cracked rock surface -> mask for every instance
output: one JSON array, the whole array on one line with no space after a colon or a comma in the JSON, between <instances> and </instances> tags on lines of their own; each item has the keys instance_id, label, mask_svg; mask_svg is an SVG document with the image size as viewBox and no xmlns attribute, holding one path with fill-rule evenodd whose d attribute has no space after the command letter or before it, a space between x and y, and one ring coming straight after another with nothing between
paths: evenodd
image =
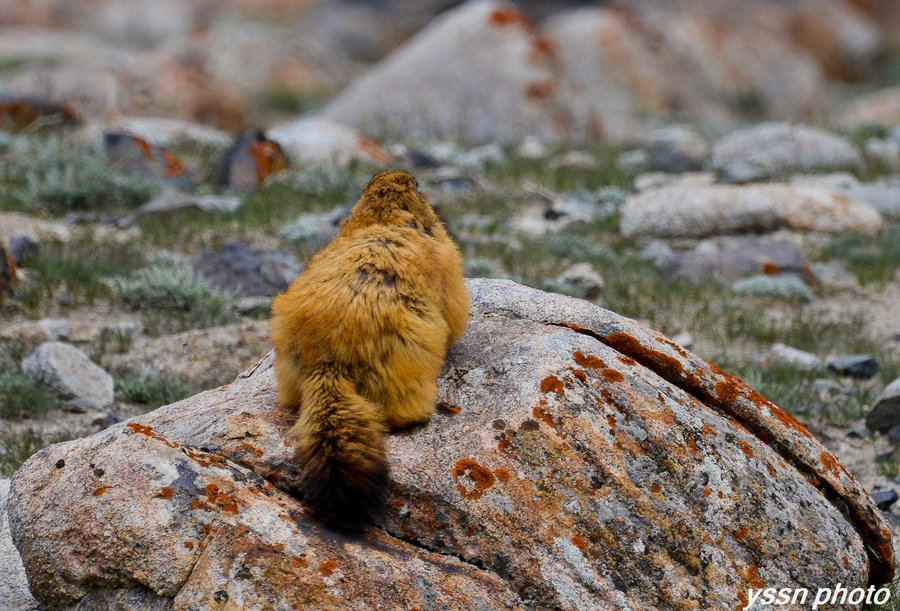
<instances>
[{"instance_id":1,"label":"cracked rock surface","mask_svg":"<svg viewBox=\"0 0 900 611\"><path fill-rule=\"evenodd\" d=\"M589 609L743 608L749 587L860 587L889 580L895 570L889 530L866 494L830 453L795 420L736 380L651 330L589 303L496 280L469 280L472 307L468 331L451 350L440 383L438 410L427 425L390 436L391 492L384 521L360 536L331 531L309 515L301 501L287 435L292 415L276 407L271 355L230 385L196 395L86 438L51 446L34 455L13 478L9 500L10 528L36 598L47 608L246 609L339 608L536 608Z\"/></svg>"}]
</instances>

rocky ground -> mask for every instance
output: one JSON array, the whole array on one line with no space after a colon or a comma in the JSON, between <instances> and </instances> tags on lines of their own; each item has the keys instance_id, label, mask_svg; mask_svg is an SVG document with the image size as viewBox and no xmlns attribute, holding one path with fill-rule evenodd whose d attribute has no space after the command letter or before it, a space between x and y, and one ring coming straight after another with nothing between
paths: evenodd
<instances>
[{"instance_id":1,"label":"rocky ground","mask_svg":"<svg viewBox=\"0 0 900 611\"><path fill-rule=\"evenodd\" d=\"M267 306L329 238L368 178L382 167L402 167L414 173L464 251L468 276L509 278L542 289L581 297L647 324L739 378L803 421L879 501L900 534L900 513L890 508L900 486L900 387L900 260L900 78L896 3L804 2L767 3L650 1L583 8L569 3L525 3L473 2L438 16L444 4L391 2L374 13L366 3L261 1L152 3L107 0L74 8L62 2L0 4L0 148L0 240L13 261L0 272L0 423L0 478L10 476L31 453L53 441L93 434L118 421L232 380L268 351ZM396 8L404 21L383 18Z\"/></svg>"}]
</instances>

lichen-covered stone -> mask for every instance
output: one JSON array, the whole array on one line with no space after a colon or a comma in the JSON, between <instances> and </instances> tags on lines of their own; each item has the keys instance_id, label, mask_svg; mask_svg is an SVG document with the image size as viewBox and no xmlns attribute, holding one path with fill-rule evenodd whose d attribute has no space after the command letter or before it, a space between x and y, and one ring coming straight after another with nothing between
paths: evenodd
<instances>
[{"instance_id":1,"label":"lichen-covered stone","mask_svg":"<svg viewBox=\"0 0 900 611\"><path fill-rule=\"evenodd\" d=\"M437 412L426 426L390 436L391 489L387 513L380 524L356 538L326 529L296 499L297 474L287 433L293 415L276 407L271 355L234 382L113 427L90 438L55 445L36 454L13 478L9 522L36 597L49 608L71 608L86 596L105 601L121 595L170 599L174 609L214 608L222 604L248 609L288 609L303 602L311 608L441 608L683 609L744 608L749 587L859 587L889 579L895 570L889 530L867 495L827 450L790 416L733 378L653 331L587 302L529 289L508 281L470 280L472 309L468 331L451 350L441 379Z\"/></svg>"}]
</instances>

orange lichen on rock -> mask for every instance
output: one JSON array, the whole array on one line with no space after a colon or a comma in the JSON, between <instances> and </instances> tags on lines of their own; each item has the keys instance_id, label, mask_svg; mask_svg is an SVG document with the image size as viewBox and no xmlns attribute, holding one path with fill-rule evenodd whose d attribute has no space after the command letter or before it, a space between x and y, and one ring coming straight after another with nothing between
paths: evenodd
<instances>
[{"instance_id":1,"label":"orange lichen on rock","mask_svg":"<svg viewBox=\"0 0 900 611\"><path fill-rule=\"evenodd\" d=\"M174 489L168 486L164 486L159 493L153 496L152 498L167 499L174 497Z\"/></svg>"},{"instance_id":2,"label":"orange lichen on rock","mask_svg":"<svg viewBox=\"0 0 900 611\"><path fill-rule=\"evenodd\" d=\"M765 587L765 582L759 577L758 572L759 567L756 563L748 568L747 573L747 578L750 585L757 589L761 589Z\"/></svg>"},{"instance_id":3,"label":"orange lichen on rock","mask_svg":"<svg viewBox=\"0 0 900 611\"><path fill-rule=\"evenodd\" d=\"M253 457L257 459L261 458L264 454L264 452L248 443L244 443L234 448L234 451L239 452L249 452Z\"/></svg>"},{"instance_id":4,"label":"orange lichen on rock","mask_svg":"<svg viewBox=\"0 0 900 611\"><path fill-rule=\"evenodd\" d=\"M553 375L549 375L541 381L540 388L541 392L548 392L552 391L563 396L564 392L564 383L557 377Z\"/></svg>"},{"instance_id":5,"label":"orange lichen on rock","mask_svg":"<svg viewBox=\"0 0 900 611\"><path fill-rule=\"evenodd\" d=\"M772 276L776 276L781 274L782 272L779 266L773 262L768 260L762 262L761 267L763 274Z\"/></svg>"},{"instance_id":6,"label":"orange lichen on rock","mask_svg":"<svg viewBox=\"0 0 900 611\"><path fill-rule=\"evenodd\" d=\"M510 478L510 474L507 470L502 468L494 469L494 474L500 482L508 482Z\"/></svg>"},{"instance_id":7,"label":"orange lichen on rock","mask_svg":"<svg viewBox=\"0 0 900 611\"><path fill-rule=\"evenodd\" d=\"M151 427L132 422L126 425L135 433L142 434L151 438L161 440L170 448L179 448L180 446L177 442L173 442L161 435L155 432Z\"/></svg>"},{"instance_id":8,"label":"orange lichen on rock","mask_svg":"<svg viewBox=\"0 0 900 611\"><path fill-rule=\"evenodd\" d=\"M322 562L318 565L317 569L323 576L327 577L332 575L337 568L337 563L331 560Z\"/></svg>"},{"instance_id":9,"label":"orange lichen on rock","mask_svg":"<svg viewBox=\"0 0 900 611\"><path fill-rule=\"evenodd\" d=\"M525 95L527 99L536 100L545 99L551 97L555 94L557 87L556 83L551 80L544 80L531 83L525 88Z\"/></svg>"},{"instance_id":10,"label":"orange lichen on rock","mask_svg":"<svg viewBox=\"0 0 900 611\"><path fill-rule=\"evenodd\" d=\"M533 414L535 418L544 422L558 432L558 427L554 421L551 414L541 405L533 407Z\"/></svg>"},{"instance_id":11,"label":"orange lichen on rock","mask_svg":"<svg viewBox=\"0 0 900 611\"><path fill-rule=\"evenodd\" d=\"M623 374L613 369L607 368L601 371L602 375L608 382L612 383L616 383L623 382L625 378Z\"/></svg>"},{"instance_id":12,"label":"orange lichen on rock","mask_svg":"<svg viewBox=\"0 0 900 611\"><path fill-rule=\"evenodd\" d=\"M100 487L95 490L94 489L93 496L97 497L101 496L105 493L106 489L105 487Z\"/></svg>"},{"instance_id":13,"label":"orange lichen on rock","mask_svg":"<svg viewBox=\"0 0 900 611\"><path fill-rule=\"evenodd\" d=\"M571 541L573 545L583 552L586 550L587 546L585 541L578 534L572 535Z\"/></svg>"},{"instance_id":14,"label":"orange lichen on rock","mask_svg":"<svg viewBox=\"0 0 900 611\"><path fill-rule=\"evenodd\" d=\"M513 25L517 25L530 30L534 28L534 23L524 14L518 10L512 7L502 7L496 9L489 14L488 22L492 25L502 27Z\"/></svg>"},{"instance_id":15,"label":"orange lichen on rock","mask_svg":"<svg viewBox=\"0 0 900 611\"><path fill-rule=\"evenodd\" d=\"M580 367L595 368L604 368L605 364L602 360L595 356L590 354L586 355L579 351L575 351L573 355L575 361Z\"/></svg>"},{"instance_id":16,"label":"orange lichen on rock","mask_svg":"<svg viewBox=\"0 0 900 611\"><path fill-rule=\"evenodd\" d=\"M489 470L471 459L464 458L457 461L451 472L463 497L469 499L475 499L480 498L485 490L493 485L494 481L494 474ZM474 488L470 490L458 480L462 476L467 476L474 484Z\"/></svg>"}]
</instances>

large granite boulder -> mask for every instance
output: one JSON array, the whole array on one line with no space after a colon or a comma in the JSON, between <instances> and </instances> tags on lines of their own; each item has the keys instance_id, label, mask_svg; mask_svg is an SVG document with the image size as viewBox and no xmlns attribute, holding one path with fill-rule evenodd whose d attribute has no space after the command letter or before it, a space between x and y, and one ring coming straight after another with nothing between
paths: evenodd
<instances>
[{"instance_id":1,"label":"large granite boulder","mask_svg":"<svg viewBox=\"0 0 900 611\"><path fill-rule=\"evenodd\" d=\"M13 478L9 501L10 528L36 598L48 608L247 609L336 608L534 608L589 609L736 608L746 606L750 587L859 587L891 579L895 567L889 529L865 492L828 451L793 418L740 382L651 330L590 303L497 280L469 280L472 308L468 330L451 350L440 381L438 410L427 425L390 436L387 446L392 471L388 509L381 523L359 536L330 530L309 514L301 501L287 433L293 416L277 407L271 355L232 383L112 427L91 437L52 446L35 454Z\"/></svg>"}]
</instances>

